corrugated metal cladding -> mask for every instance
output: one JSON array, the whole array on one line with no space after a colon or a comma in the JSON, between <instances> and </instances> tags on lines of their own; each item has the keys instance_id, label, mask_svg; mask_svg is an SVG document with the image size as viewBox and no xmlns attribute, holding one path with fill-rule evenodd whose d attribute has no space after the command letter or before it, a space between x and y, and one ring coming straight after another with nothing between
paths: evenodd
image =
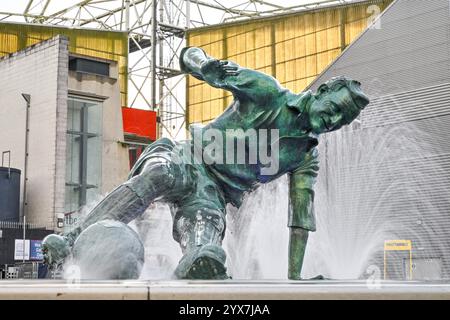
<instances>
[{"instance_id":1,"label":"corrugated metal cladding","mask_svg":"<svg viewBox=\"0 0 450 320\"><path fill-rule=\"evenodd\" d=\"M373 15L385 9L391 0L365 1L353 4L315 10L292 14L197 29L189 31L187 37L188 45L202 47L213 57L232 60L245 67L258 70L274 76L286 87L296 92L300 92L320 74L324 68L337 57L348 44L366 28ZM215 89L189 76L188 81L188 97L187 101L188 113L187 124L196 123L206 123L218 116L231 101L232 97L229 93L222 90Z\"/></svg>"},{"instance_id":2,"label":"corrugated metal cladding","mask_svg":"<svg viewBox=\"0 0 450 320\"><path fill-rule=\"evenodd\" d=\"M448 0L397 0L383 14L379 23L379 29L368 29L312 84L312 89L333 76L344 75L361 81L372 102L361 115L361 124L322 137L320 158L322 170L318 180L318 194L326 195L322 204L318 203L319 230L316 241L328 238L330 233L341 231L349 240L344 244L355 251L354 255L363 257L367 250L378 251L373 262L383 270L383 241L399 239L412 240L413 268L413 278L450 278L450 9ZM407 255L388 253L386 265L388 279L404 279L409 277ZM427 276L414 269L431 263L436 264ZM331 220L337 227L326 228ZM327 230L320 233L320 223Z\"/></svg>"},{"instance_id":3,"label":"corrugated metal cladding","mask_svg":"<svg viewBox=\"0 0 450 320\"><path fill-rule=\"evenodd\" d=\"M119 68L119 79L120 85L122 106L127 106L127 74L128 38L127 33L84 29L79 29L49 26L45 26L28 24L0 23L0 56L10 54L42 41L49 39L57 35L63 35L69 37L69 51L73 53L91 56L105 59L117 61Z\"/></svg>"}]
</instances>

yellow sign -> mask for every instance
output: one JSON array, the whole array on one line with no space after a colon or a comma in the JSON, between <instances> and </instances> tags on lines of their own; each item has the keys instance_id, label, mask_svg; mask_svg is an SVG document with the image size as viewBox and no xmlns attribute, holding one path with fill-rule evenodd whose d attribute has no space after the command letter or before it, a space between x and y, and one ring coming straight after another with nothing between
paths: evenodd
<instances>
[{"instance_id":1,"label":"yellow sign","mask_svg":"<svg viewBox=\"0 0 450 320\"><path fill-rule=\"evenodd\" d=\"M412 244L411 240L386 240L384 244L384 250L387 251L411 251L412 249Z\"/></svg>"},{"instance_id":2,"label":"yellow sign","mask_svg":"<svg viewBox=\"0 0 450 320\"><path fill-rule=\"evenodd\" d=\"M410 240L386 240L384 243L384 278L386 281L387 277L387 257L386 252L389 251L409 251L409 279L412 280L412 241Z\"/></svg>"}]
</instances>

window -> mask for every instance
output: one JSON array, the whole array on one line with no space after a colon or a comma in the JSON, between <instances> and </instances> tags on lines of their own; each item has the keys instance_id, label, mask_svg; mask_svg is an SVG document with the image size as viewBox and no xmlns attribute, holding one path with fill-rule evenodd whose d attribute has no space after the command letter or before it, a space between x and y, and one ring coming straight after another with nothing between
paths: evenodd
<instances>
[{"instance_id":1,"label":"window","mask_svg":"<svg viewBox=\"0 0 450 320\"><path fill-rule=\"evenodd\" d=\"M102 145L102 101L88 100L71 96L68 100L67 141L66 158L66 192L65 209L66 213L75 212L82 206L96 199L100 194L101 181Z\"/></svg>"},{"instance_id":2,"label":"window","mask_svg":"<svg viewBox=\"0 0 450 320\"><path fill-rule=\"evenodd\" d=\"M71 57L69 63L69 70L80 72L95 74L109 77L110 73L110 65L107 63L94 60L87 59L81 58L75 58Z\"/></svg>"}]
</instances>

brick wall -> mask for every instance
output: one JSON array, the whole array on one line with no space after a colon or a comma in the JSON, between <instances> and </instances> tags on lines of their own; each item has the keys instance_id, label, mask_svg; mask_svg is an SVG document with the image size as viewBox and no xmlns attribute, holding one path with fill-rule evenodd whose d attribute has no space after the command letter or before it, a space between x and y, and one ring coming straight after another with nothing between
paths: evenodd
<instances>
[{"instance_id":1,"label":"brick wall","mask_svg":"<svg viewBox=\"0 0 450 320\"><path fill-rule=\"evenodd\" d=\"M40 43L0 59L0 151L11 150L11 166L24 170L26 103L21 94L23 93L31 95L30 122L27 197L26 215L29 222L36 223L52 229L55 227L55 215L63 213L64 205L65 148L65 120L67 116L68 56L67 39L63 37L58 36L52 39ZM22 189L24 176L22 173Z\"/></svg>"}]
</instances>

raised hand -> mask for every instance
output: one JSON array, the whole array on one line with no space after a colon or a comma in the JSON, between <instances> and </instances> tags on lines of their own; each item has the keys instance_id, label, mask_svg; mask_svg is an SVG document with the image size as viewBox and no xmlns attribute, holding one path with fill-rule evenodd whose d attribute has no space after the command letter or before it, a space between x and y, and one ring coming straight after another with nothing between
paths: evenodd
<instances>
[{"instance_id":1,"label":"raised hand","mask_svg":"<svg viewBox=\"0 0 450 320\"><path fill-rule=\"evenodd\" d=\"M220 87L221 81L230 76L237 76L239 73L238 66L226 60L222 60L212 59L207 62L201 67L201 71L205 78L205 80L212 84Z\"/></svg>"}]
</instances>

